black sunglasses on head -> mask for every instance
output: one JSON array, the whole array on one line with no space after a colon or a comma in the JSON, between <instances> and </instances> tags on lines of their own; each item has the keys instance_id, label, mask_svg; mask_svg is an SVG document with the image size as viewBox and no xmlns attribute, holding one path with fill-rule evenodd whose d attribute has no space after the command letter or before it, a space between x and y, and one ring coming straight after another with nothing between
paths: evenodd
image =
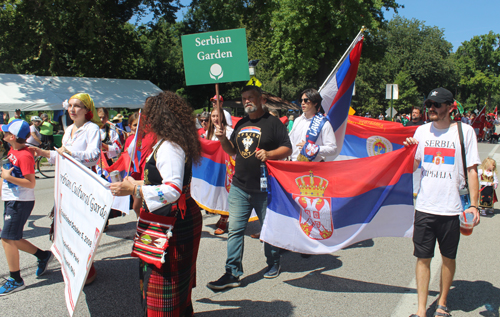
<instances>
[{"instance_id":1,"label":"black sunglasses on head","mask_svg":"<svg viewBox=\"0 0 500 317\"><path fill-rule=\"evenodd\" d=\"M427 101L425 103L425 107L427 108L431 108L429 107L433 106L437 109L441 108L442 104L437 102Z\"/></svg>"}]
</instances>

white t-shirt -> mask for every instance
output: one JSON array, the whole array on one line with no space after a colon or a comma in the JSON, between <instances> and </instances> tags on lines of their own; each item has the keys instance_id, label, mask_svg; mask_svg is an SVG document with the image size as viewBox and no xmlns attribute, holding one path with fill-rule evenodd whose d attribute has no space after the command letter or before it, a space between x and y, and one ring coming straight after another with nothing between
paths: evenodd
<instances>
[{"instance_id":1,"label":"white t-shirt","mask_svg":"<svg viewBox=\"0 0 500 317\"><path fill-rule=\"evenodd\" d=\"M38 146L41 144L35 140L31 134L31 133L35 133L39 140L41 140L41 135L37 128L36 129L35 125L31 125L30 128L30 134L26 141L27 145L30 146Z\"/></svg>"},{"instance_id":2,"label":"white t-shirt","mask_svg":"<svg viewBox=\"0 0 500 317\"><path fill-rule=\"evenodd\" d=\"M460 214L463 210L459 194L459 190L465 186L465 182L459 135L457 124L452 124L448 129L438 129L434 127L433 123L427 123L417 128L413 137L418 140L418 147L416 152L415 159L421 161L421 180L415 208L420 211L437 215L446 215L448 216ZM476 136L471 126L467 125L462 125L467 166L471 167L475 165L481 164L477 146Z\"/></svg>"},{"instance_id":3,"label":"white t-shirt","mask_svg":"<svg viewBox=\"0 0 500 317\"><path fill-rule=\"evenodd\" d=\"M226 136L229 140L233 131L233 128L228 125L226 128ZM213 141L217 141L219 140L215 135L215 133L214 133L211 140ZM202 135L204 139L205 138L207 137L207 132L206 132Z\"/></svg>"},{"instance_id":4,"label":"white t-shirt","mask_svg":"<svg viewBox=\"0 0 500 317\"><path fill-rule=\"evenodd\" d=\"M485 171L487 170L478 169L478 173L479 181L480 186L494 186L498 185L498 179L495 173L490 171L491 172Z\"/></svg>"},{"instance_id":5,"label":"white t-shirt","mask_svg":"<svg viewBox=\"0 0 500 317\"><path fill-rule=\"evenodd\" d=\"M321 130L316 142L319 147L319 152L314 161L318 162L322 160L327 161L333 161L338 155L335 135L330 122L326 121ZM292 146L292 151L291 160L296 161L301 150L296 145L306 140L306 135L310 125L312 118L308 119L303 114L295 120L292 129L289 134L289 136Z\"/></svg>"}]
</instances>

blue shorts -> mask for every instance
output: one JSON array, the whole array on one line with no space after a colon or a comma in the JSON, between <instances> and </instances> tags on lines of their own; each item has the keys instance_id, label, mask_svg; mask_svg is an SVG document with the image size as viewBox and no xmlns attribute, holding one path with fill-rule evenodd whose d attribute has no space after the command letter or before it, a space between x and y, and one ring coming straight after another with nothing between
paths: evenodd
<instances>
[{"instance_id":1,"label":"blue shorts","mask_svg":"<svg viewBox=\"0 0 500 317\"><path fill-rule=\"evenodd\" d=\"M4 224L3 229L1 233L1 238L11 240L21 240L23 237L23 229L34 207L35 201L4 201Z\"/></svg>"}]
</instances>

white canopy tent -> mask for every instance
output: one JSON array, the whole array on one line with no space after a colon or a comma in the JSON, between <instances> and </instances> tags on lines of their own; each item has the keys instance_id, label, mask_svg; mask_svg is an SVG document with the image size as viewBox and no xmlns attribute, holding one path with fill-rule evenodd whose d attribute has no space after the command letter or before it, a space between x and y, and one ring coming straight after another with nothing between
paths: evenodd
<instances>
[{"instance_id":1,"label":"white canopy tent","mask_svg":"<svg viewBox=\"0 0 500 317\"><path fill-rule=\"evenodd\" d=\"M13 111L20 108L22 111L45 110L61 110L63 101L80 92L88 93L93 99L96 107L117 108L129 108L131 109L142 108L146 98L161 92L161 89L147 80L137 80L102 78L66 77L25 75L15 74L4 74L0 73L0 111Z\"/></svg>"}]
</instances>

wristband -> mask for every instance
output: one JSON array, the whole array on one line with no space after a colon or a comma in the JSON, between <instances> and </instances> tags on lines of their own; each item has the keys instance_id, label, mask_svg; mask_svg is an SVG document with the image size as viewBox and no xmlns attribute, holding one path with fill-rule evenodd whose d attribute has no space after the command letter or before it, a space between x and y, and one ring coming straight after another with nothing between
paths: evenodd
<instances>
[{"instance_id":1,"label":"wristband","mask_svg":"<svg viewBox=\"0 0 500 317\"><path fill-rule=\"evenodd\" d=\"M480 208L476 206L471 206L468 208L475 208L479 211L477 212L480 212Z\"/></svg>"},{"instance_id":2,"label":"wristband","mask_svg":"<svg viewBox=\"0 0 500 317\"><path fill-rule=\"evenodd\" d=\"M141 186L142 185L137 185L136 187L134 196L137 198L141 198L140 192Z\"/></svg>"}]
</instances>

